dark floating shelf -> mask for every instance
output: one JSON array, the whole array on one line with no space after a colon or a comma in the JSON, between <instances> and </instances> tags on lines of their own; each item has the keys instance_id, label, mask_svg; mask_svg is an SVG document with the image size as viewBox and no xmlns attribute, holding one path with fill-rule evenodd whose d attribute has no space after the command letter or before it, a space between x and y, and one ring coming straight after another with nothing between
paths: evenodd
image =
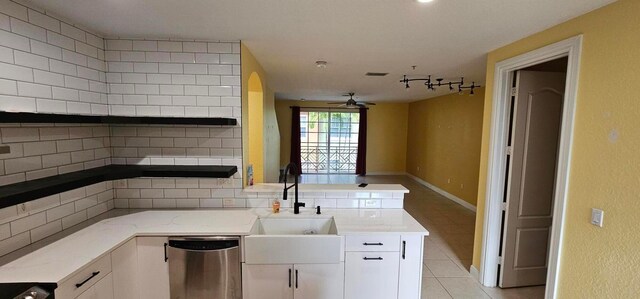
<instances>
[{"instance_id":1,"label":"dark floating shelf","mask_svg":"<svg viewBox=\"0 0 640 299\"><path fill-rule=\"evenodd\" d=\"M232 126L237 125L237 120L233 118L219 118L169 117L152 117L130 116L117 116L79 115L57 114L18 112L0 112L0 123L75 123L120 124L159 124L182 125L209 125Z\"/></svg>"},{"instance_id":2,"label":"dark floating shelf","mask_svg":"<svg viewBox=\"0 0 640 299\"><path fill-rule=\"evenodd\" d=\"M106 181L142 177L186 177L209 178L228 178L237 172L237 166L198 166L166 165L111 165L74 172L3 186L0 187L0 209L55 194Z\"/></svg>"}]
</instances>

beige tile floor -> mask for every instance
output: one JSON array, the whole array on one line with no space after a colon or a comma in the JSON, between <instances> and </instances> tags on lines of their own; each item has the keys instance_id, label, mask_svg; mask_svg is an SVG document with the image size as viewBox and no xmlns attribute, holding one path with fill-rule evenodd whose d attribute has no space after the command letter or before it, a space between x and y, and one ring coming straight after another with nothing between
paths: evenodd
<instances>
[{"instance_id":1,"label":"beige tile floor","mask_svg":"<svg viewBox=\"0 0 640 299\"><path fill-rule=\"evenodd\" d=\"M301 182L308 183L342 184L347 183L399 183L410 189L410 193L405 197L404 205L406 210L430 232L429 236L425 238L424 267L423 273L422 298L436 299L443 298L532 298L544 298L544 286L508 289L488 288L483 286L470 276L469 269L472 261L475 219L475 213L451 201L405 176L375 176L359 177L351 175L302 175Z\"/></svg>"}]
</instances>

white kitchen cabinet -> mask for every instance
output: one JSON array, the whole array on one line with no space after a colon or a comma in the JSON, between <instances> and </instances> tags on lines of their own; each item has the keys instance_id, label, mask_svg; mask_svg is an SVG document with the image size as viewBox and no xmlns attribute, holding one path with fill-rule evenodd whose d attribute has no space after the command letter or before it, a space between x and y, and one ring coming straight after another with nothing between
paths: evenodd
<instances>
[{"instance_id":1,"label":"white kitchen cabinet","mask_svg":"<svg viewBox=\"0 0 640 299\"><path fill-rule=\"evenodd\" d=\"M398 298L398 284L399 262L400 257L398 252L379 252L371 251L369 252L346 252L345 265L345 282L344 286L345 290L344 294L344 299L393 299Z\"/></svg>"},{"instance_id":2,"label":"white kitchen cabinet","mask_svg":"<svg viewBox=\"0 0 640 299\"><path fill-rule=\"evenodd\" d=\"M114 292L113 285L112 274L110 273L97 282L92 286L84 292L77 297L77 299L113 299L118 297L114 297Z\"/></svg>"},{"instance_id":3,"label":"white kitchen cabinet","mask_svg":"<svg viewBox=\"0 0 640 299\"><path fill-rule=\"evenodd\" d=\"M138 237L136 242L138 262L137 264L138 298L143 298L166 299L170 298L169 279L169 269L167 261L165 259L165 245L168 241L168 237Z\"/></svg>"},{"instance_id":4,"label":"white kitchen cabinet","mask_svg":"<svg viewBox=\"0 0 640 299\"><path fill-rule=\"evenodd\" d=\"M343 298L344 268L344 263L337 264L295 264L269 265L243 264L243 294L245 299L263 299L267 298L298 299L339 299Z\"/></svg>"},{"instance_id":5,"label":"white kitchen cabinet","mask_svg":"<svg viewBox=\"0 0 640 299\"><path fill-rule=\"evenodd\" d=\"M111 252L112 269L113 283L114 297L120 299L133 299L138 298L138 275L137 277L138 270L137 245L136 238L133 238Z\"/></svg>"},{"instance_id":6,"label":"white kitchen cabinet","mask_svg":"<svg viewBox=\"0 0 640 299\"><path fill-rule=\"evenodd\" d=\"M243 264L243 299L261 299L270 298L293 299L293 265L288 264L280 265L257 265L253 264L249 265Z\"/></svg>"},{"instance_id":7,"label":"white kitchen cabinet","mask_svg":"<svg viewBox=\"0 0 640 299\"><path fill-rule=\"evenodd\" d=\"M344 284L344 262L337 264L294 264L294 299L339 299L343 298Z\"/></svg>"},{"instance_id":8,"label":"white kitchen cabinet","mask_svg":"<svg viewBox=\"0 0 640 299\"><path fill-rule=\"evenodd\" d=\"M424 237L421 235L403 235L401 238L401 242L399 272L399 279L398 298L403 299L420 299L422 278L423 258L423 243Z\"/></svg>"}]
</instances>

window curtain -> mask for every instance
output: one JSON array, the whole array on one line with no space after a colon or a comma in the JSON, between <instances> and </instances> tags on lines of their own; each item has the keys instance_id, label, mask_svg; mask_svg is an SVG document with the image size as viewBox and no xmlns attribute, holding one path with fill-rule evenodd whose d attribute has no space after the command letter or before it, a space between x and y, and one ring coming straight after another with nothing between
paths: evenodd
<instances>
[{"instance_id":1,"label":"window curtain","mask_svg":"<svg viewBox=\"0 0 640 299\"><path fill-rule=\"evenodd\" d=\"M297 168L296 170L298 175L302 174L301 159L301 142L300 113L300 107L298 106L291 107L292 114L291 137L290 162L295 163Z\"/></svg>"},{"instance_id":2,"label":"window curtain","mask_svg":"<svg viewBox=\"0 0 640 299\"><path fill-rule=\"evenodd\" d=\"M366 158L367 146L366 148L367 140L367 108L363 107L359 107L359 112L360 118L359 122L358 145L358 149L356 161L356 174L362 176L366 176Z\"/></svg>"}]
</instances>

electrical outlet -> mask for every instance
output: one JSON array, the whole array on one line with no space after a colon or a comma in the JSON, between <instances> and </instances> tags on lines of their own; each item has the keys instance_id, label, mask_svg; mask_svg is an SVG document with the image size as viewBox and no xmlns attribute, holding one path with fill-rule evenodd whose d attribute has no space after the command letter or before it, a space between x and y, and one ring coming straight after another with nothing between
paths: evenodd
<instances>
[{"instance_id":1,"label":"electrical outlet","mask_svg":"<svg viewBox=\"0 0 640 299\"><path fill-rule=\"evenodd\" d=\"M599 227L603 227L603 221L604 211L599 209L593 208L592 207L591 220L591 224L592 224Z\"/></svg>"},{"instance_id":2,"label":"electrical outlet","mask_svg":"<svg viewBox=\"0 0 640 299\"><path fill-rule=\"evenodd\" d=\"M464 184L460 184L460 189L464 189Z\"/></svg>"},{"instance_id":3,"label":"electrical outlet","mask_svg":"<svg viewBox=\"0 0 640 299\"><path fill-rule=\"evenodd\" d=\"M418 165L417 167L417 171L419 172L420 171L420 167Z\"/></svg>"},{"instance_id":4,"label":"electrical outlet","mask_svg":"<svg viewBox=\"0 0 640 299\"><path fill-rule=\"evenodd\" d=\"M447 181L447 183L451 183L451 178L448 178Z\"/></svg>"},{"instance_id":5,"label":"electrical outlet","mask_svg":"<svg viewBox=\"0 0 640 299\"><path fill-rule=\"evenodd\" d=\"M18 216L20 216L28 213L28 209L26 204L24 203L17 205L18 212Z\"/></svg>"}]
</instances>

